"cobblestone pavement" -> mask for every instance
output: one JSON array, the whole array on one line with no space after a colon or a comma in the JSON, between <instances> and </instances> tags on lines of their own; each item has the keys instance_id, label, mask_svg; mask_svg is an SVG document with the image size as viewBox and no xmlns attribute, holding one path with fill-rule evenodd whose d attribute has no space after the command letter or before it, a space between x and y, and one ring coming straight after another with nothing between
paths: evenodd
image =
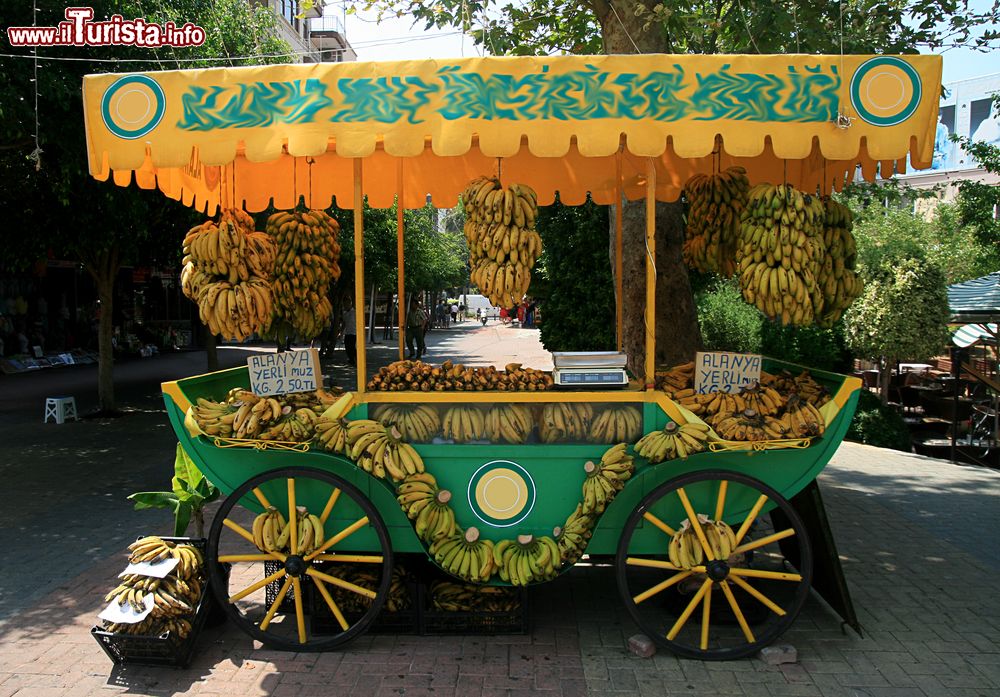
<instances>
[{"instance_id":1,"label":"cobblestone pavement","mask_svg":"<svg viewBox=\"0 0 1000 697\"><path fill-rule=\"evenodd\" d=\"M144 410L116 420L42 427L40 397L50 388L73 383L69 372L56 384L19 382L17 399L0 382L0 466L6 493L0 523L0 695L182 694L307 695L341 692L351 695L428 696L695 695L894 697L943 697L1000 696L1000 606L995 575L1000 569L1000 542L997 538L1000 472L846 443L819 479L865 637L841 630L839 620L815 597L781 640L798 648L799 663L774 668L757 658L712 664L680 659L662 652L647 660L629 654L625 641L638 630L622 610L610 567L581 567L531 592L532 631L526 636L483 637L363 636L338 653L290 654L265 651L230 626L211 628L202 636L191 668L115 668L88 634L106 592L121 566L123 541L140 531L165 528L168 518L163 513L133 512L123 498L129 491L166 485L173 437L156 408L156 380L136 376L133 382L124 366L123 401ZM153 372L191 374L191 358L167 359ZM441 331L439 341L451 338L462 348L461 338ZM40 414L22 415L21 400ZM469 332L469 342L486 338Z\"/></svg>"}]
</instances>

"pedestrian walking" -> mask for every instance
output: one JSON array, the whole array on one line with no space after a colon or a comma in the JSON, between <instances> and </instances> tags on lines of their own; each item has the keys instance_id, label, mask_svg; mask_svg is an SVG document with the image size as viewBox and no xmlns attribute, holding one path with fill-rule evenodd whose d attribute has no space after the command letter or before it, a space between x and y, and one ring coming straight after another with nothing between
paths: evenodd
<instances>
[{"instance_id":1,"label":"pedestrian walking","mask_svg":"<svg viewBox=\"0 0 1000 697\"><path fill-rule=\"evenodd\" d=\"M455 303L450 306L450 312L453 324L457 323L458 311L458 307Z\"/></svg>"},{"instance_id":2,"label":"pedestrian walking","mask_svg":"<svg viewBox=\"0 0 1000 697\"><path fill-rule=\"evenodd\" d=\"M407 359L413 360L414 359L419 360L426 351L424 335L426 329L427 317L423 309L419 300L413 299L410 304L406 319L406 325L405 329L407 350L408 350ZM414 355L414 345L416 345L416 351Z\"/></svg>"},{"instance_id":3,"label":"pedestrian walking","mask_svg":"<svg viewBox=\"0 0 1000 697\"><path fill-rule=\"evenodd\" d=\"M353 300L349 300L348 308L344 316L344 345L347 358L348 364L355 367L357 363L356 346L357 333L356 330L356 315Z\"/></svg>"}]
</instances>

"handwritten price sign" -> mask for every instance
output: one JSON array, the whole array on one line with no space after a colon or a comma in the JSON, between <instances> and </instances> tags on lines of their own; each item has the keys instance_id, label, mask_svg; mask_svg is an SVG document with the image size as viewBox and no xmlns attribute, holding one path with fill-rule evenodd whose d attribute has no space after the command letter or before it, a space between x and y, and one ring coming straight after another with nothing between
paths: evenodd
<instances>
[{"instance_id":1,"label":"handwritten price sign","mask_svg":"<svg viewBox=\"0 0 1000 697\"><path fill-rule=\"evenodd\" d=\"M759 382L761 369L761 355L721 352L698 352L695 361L695 389L698 394L704 394L718 392L739 392L742 388Z\"/></svg>"},{"instance_id":2,"label":"handwritten price sign","mask_svg":"<svg viewBox=\"0 0 1000 697\"><path fill-rule=\"evenodd\" d=\"M270 396L289 393L313 391L321 387L322 379L317 349L308 349L270 354L260 354L251 356L248 361L252 392L260 396Z\"/></svg>"}]
</instances>

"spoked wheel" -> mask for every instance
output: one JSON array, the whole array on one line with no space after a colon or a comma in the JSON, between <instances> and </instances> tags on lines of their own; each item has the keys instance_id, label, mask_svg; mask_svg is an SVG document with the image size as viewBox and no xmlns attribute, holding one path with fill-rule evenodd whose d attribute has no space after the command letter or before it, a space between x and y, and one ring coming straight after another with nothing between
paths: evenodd
<instances>
[{"instance_id":1,"label":"spoked wheel","mask_svg":"<svg viewBox=\"0 0 1000 697\"><path fill-rule=\"evenodd\" d=\"M387 597L391 579L392 555L387 528L371 503L354 485L331 473L310 468L288 468L262 474L244 483L223 502L212 523L207 550L209 572L215 595L229 617L248 634L271 648L296 651L323 651L344 643L364 632L378 614ZM254 537L254 518L273 507L288 526L284 541L269 533L269 544L258 545ZM308 513L317 516L322 525L322 543L314 530L303 535L297 525Z\"/></svg>"},{"instance_id":2,"label":"spoked wheel","mask_svg":"<svg viewBox=\"0 0 1000 697\"><path fill-rule=\"evenodd\" d=\"M807 598L812 574L812 553L807 534L797 513L781 494L750 476L724 471L703 471L674 478L650 492L630 515L620 539L616 561L618 587L629 613L642 630L660 645L681 656L707 660L729 660L753 654L776 639L791 625ZM671 562L668 551L671 540L680 531L689 536L685 543L698 546ZM790 524L775 531L767 512L776 508L783 512ZM734 537L720 545L716 521L725 521ZM795 569L787 560L797 560ZM728 551L726 558L717 558Z\"/></svg>"}]
</instances>

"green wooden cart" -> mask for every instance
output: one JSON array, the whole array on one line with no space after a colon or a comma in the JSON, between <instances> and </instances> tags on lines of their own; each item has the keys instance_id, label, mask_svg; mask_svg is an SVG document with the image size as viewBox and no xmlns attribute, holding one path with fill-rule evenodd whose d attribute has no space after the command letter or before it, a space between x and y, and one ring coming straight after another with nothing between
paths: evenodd
<instances>
[{"instance_id":1,"label":"green wooden cart","mask_svg":"<svg viewBox=\"0 0 1000 697\"><path fill-rule=\"evenodd\" d=\"M941 72L940 56L635 56L558 56L270 66L89 76L83 80L91 176L156 191L212 216L220 208L289 210L297 206L353 208L355 307L365 307L364 204L383 209L398 203L398 294L405 298L403 210L426 206L453 207L470 180L489 172L534 189L538 204L613 204L618 349L640 354L634 383L621 391L425 393L367 392L364 313L357 312L358 378L350 419L364 418L372 405L384 402L421 402L434 405L527 402L536 410L547 401L639 406L645 431L688 417L655 386L655 331L631 345L624 335L622 278L644 272L646 295L639 324L656 327L658 281L687 293L682 271L657 273L656 203L676 201L689 177L741 165L751 182L788 182L803 191L830 193L859 175L869 180L903 166L931 166ZM652 466L637 457L637 470L598 521L586 554L613 561L623 601L637 623L654 639L685 657L728 658L745 655L776 638L792 622L809 592L813 563L809 537L788 499L811 483L834 453L851 420L861 382L844 376L814 372L833 396L824 435L801 448L709 452ZM385 603L397 555L426 551L387 485L343 458L319 452L246 448L192 434L184 425L187 409L199 396L220 401L232 387L249 385L246 370L231 370L164 384L169 417L185 447L210 479L227 494L210 532L208 562L216 594L242 629L269 645L294 650L318 650L342 644L366 630ZM452 493L451 505L461 527L478 526L487 539L550 535L578 505L586 462L601 458L609 443L528 443L521 445L415 443L429 471ZM247 526L269 504L292 515L298 505L322 514L327 549L317 556L263 552L254 545ZM683 521L699 531L699 516L728 522L739 539L735 554L681 570L668 561L667 543ZM623 210L645 198L646 234L623 238ZM347 582L329 570L339 564L361 565L375 576L368 586ZM364 600L357 613L336 612L342 592ZM333 630L316 631L316 613L327 607L336 620ZM505 501L484 503L483 489L507 492ZM302 584L314 584L319 604L305 603Z\"/></svg>"},{"instance_id":2,"label":"green wooden cart","mask_svg":"<svg viewBox=\"0 0 1000 697\"><path fill-rule=\"evenodd\" d=\"M851 421L861 383L857 379L814 371L813 375L831 391L834 407L825 434L803 448L721 450L651 465L636 456L636 472L600 517L586 551L589 558L613 562L623 602L644 632L681 655L705 658L731 658L751 653L775 639L790 625L808 595L812 570L812 549L808 533L788 500L809 484L834 454ZM265 442L239 443L192 432L185 423L188 407L199 398L221 401L232 388L249 386L247 369L239 368L164 384L167 409L179 438L200 468L227 496L210 529L208 556L214 587L235 621L251 635L269 645L292 650L323 650L347 641L364 631L381 611L398 555L426 553L427 548L396 501L394 485L365 472L349 459L320 450L279 450ZM579 504L586 463L598 461L612 443L527 443L523 445L414 443L427 469L452 496L450 503L461 528L476 526L484 538L497 542L520 535L551 536ZM645 432L664 427L671 418L684 419L683 413L660 392L642 390L613 392L473 393L392 393L394 402L418 401L444 408L454 404L511 401L530 402L535 409L552 401L586 402L596 407L627 404L641 409ZM290 515L296 505L325 515L325 537L339 540L314 559L264 553L253 544L248 522L269 504ZM733 557L687 571L665 561L668 540L692 513L727 522L742 540ZM349 594L367 592L366 611L348 618L339 631L312 633L310 605L286 603L280 612L286 593L265 595L266 586L288 580L288 591L302 599L300 580L317 579ZM369 564L376 583L359 590L337 585L338 574L327 567L338 563ZM352 407L347 419L367 418L371 402ZM789 525L774 529L769 512L780 509ZM701 619L687 622L700 602ZM275 576L258 573L267 561ZM489 583L507 585L495 575ZM770 368L794 367L771 363Z\"/></svg>"}]
</instances>

